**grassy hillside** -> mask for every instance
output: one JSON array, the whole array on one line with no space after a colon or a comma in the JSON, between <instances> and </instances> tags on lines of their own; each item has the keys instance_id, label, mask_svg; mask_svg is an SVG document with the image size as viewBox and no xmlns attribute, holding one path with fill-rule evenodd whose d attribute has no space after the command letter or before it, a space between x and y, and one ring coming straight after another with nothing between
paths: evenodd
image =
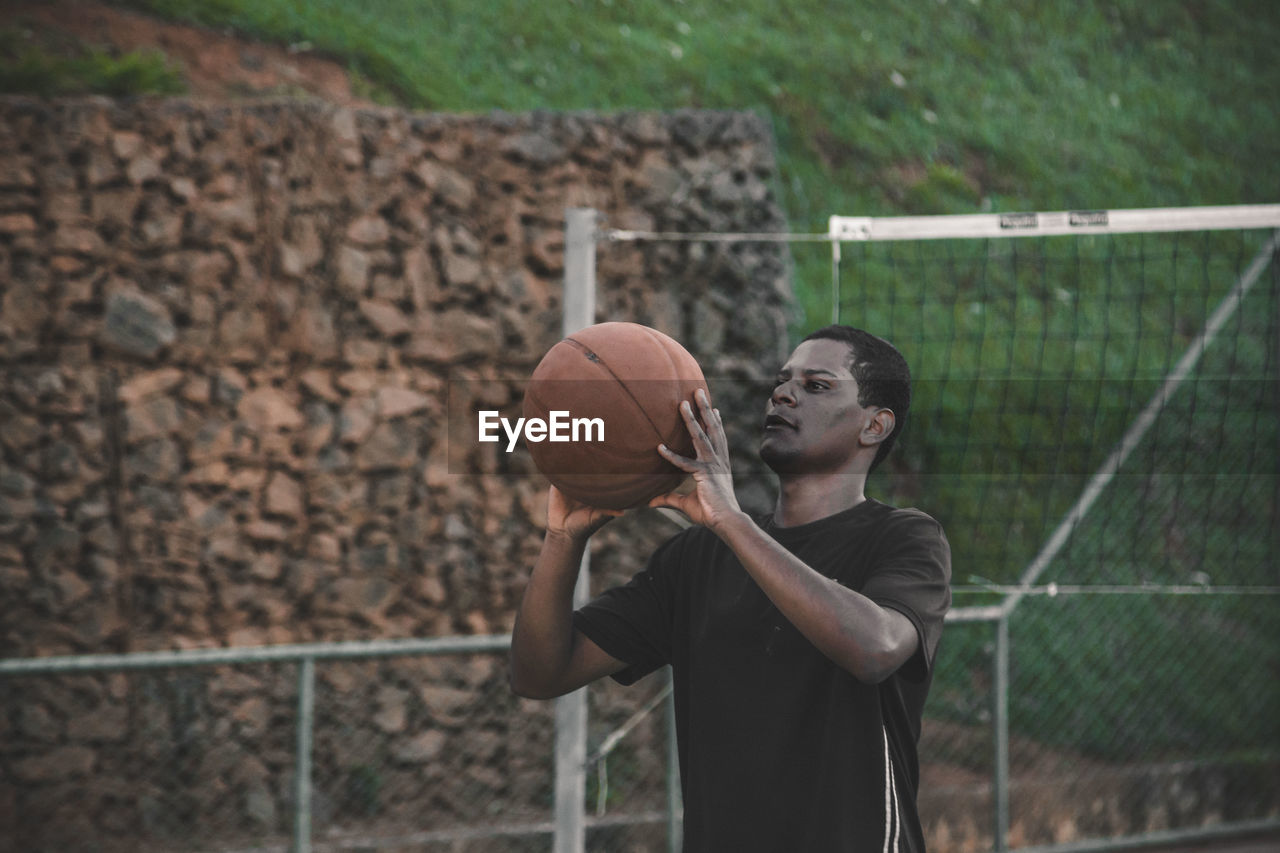
<instances>
[{"instance_id":1,"label":"grassy hillside","mask_svg":"<svg viewBox=\"0 0 1280 853\"><path fill-rule=\"evenodd\" d=\"M454 111L705 107L754 109L772 118L780 147L783 202L794 230L823 230L829 213L866 215L1244 203L1280 200L1280 73L1280 8L1273 3L1219 0L1011 3L988 0L938 0L884 4L748 0L579 0L567 3L388 0L129 0L127 4L175 19L238 30L267 40L298 44L345 59L383 98L416 108ZM810 327L826 316L827 267L823 248L797 248L798 287Z\"/></svg>"}]
</instances>

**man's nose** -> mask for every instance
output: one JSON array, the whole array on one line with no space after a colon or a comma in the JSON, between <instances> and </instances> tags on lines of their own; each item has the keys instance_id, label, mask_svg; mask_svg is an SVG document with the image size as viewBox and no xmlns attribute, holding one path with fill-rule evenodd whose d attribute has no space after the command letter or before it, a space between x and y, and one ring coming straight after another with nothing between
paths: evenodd
<instances>
[{"instance_id":1,"label":"man's nose","mask_svg":"<svg viewBox=\"0 0 1280 853\"><path fill-rule=\"evenodd\" d=\"M770 401L775 405L795 405L795 397L792 386L792 383L789 381L780 383L775 387L770 397Z\"/></svg>"}]
</instances>

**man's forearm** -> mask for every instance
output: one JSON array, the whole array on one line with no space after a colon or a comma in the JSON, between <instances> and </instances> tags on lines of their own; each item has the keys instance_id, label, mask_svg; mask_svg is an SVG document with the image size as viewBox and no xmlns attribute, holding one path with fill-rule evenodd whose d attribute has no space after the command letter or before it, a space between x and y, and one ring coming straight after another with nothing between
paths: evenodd
<instances>
[{"instance_id":1,"label":"man's forearm","mask_svg":"<svg viewBox=\"0 0 1280 853\"><path fill-rule=\"evenodd\" d=\"M512 689L522 696L553 696L572 655L573 635L572 618L574 586L587 540L548 532L525 590L513 628L509 676Z\"/></svg>"},{"instance_id":2,"label":"man's forearm","mask_svg":"<svg viewBox=\"0 0 1280 853\"><path fill-rule=\"evenodd\" d=\"M745 513L737 512L715 531L735 553L751 576L784 616L820 651L838 665L864 682L877 683L893 672L913 653L918 642L914 627L902 614L884 609L867 597L812 569L757 526Z\"/></svg>"}]
</instances>

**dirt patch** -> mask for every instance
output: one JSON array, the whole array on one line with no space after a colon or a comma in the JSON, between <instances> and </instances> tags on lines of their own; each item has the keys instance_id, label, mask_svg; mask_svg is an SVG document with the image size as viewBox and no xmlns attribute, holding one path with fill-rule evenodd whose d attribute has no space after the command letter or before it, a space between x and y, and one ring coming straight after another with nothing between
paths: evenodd
<instances>
[{"instance_id":1,"label":"dirt patch","mask_svg":"<svg viewBox=\"0 0 1280 853\"><path fill-rule=\"evenodd\" d=\"M342 64L297 47L291 48L257 42L232 33L167 22L136 12L117 8L92 0L20 0L0 4L0 27L14 27L43 35L51 34L71 38L81 43L124 53L142 50L158 50L180 69L193 98L231 100L266 97L312 97L346 105L367 105L371 102L354 94L350 77Z\"/></svg>"}]
</instances>

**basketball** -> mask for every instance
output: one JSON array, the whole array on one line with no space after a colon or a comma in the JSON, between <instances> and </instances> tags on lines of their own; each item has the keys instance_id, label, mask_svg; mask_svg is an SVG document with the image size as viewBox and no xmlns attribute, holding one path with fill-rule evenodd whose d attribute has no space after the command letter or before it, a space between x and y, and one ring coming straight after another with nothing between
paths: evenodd
<instances>
[{"instance_id":1,"label":"basketball","mask_svg":"<svg viewBox=\"0 0 1280 853\"><path fill-rule=\"evenodd\" d=\"M560 440L550 440L557 433L549 427L545 440L525 442L538 470L566 495L588 505L609 509L624 509L640 505L679 486L686 475L659 455L657 447L661 442L683 456L694 457L693 443L679 411L680 401L694 402L694 390L707 387L699 364L677 341L655 329L629 322L606 322L582 329L554 345L535 368L524 394L523 415L528 424L536 419L559 428Z\"/></svg>"}]
</instances>

